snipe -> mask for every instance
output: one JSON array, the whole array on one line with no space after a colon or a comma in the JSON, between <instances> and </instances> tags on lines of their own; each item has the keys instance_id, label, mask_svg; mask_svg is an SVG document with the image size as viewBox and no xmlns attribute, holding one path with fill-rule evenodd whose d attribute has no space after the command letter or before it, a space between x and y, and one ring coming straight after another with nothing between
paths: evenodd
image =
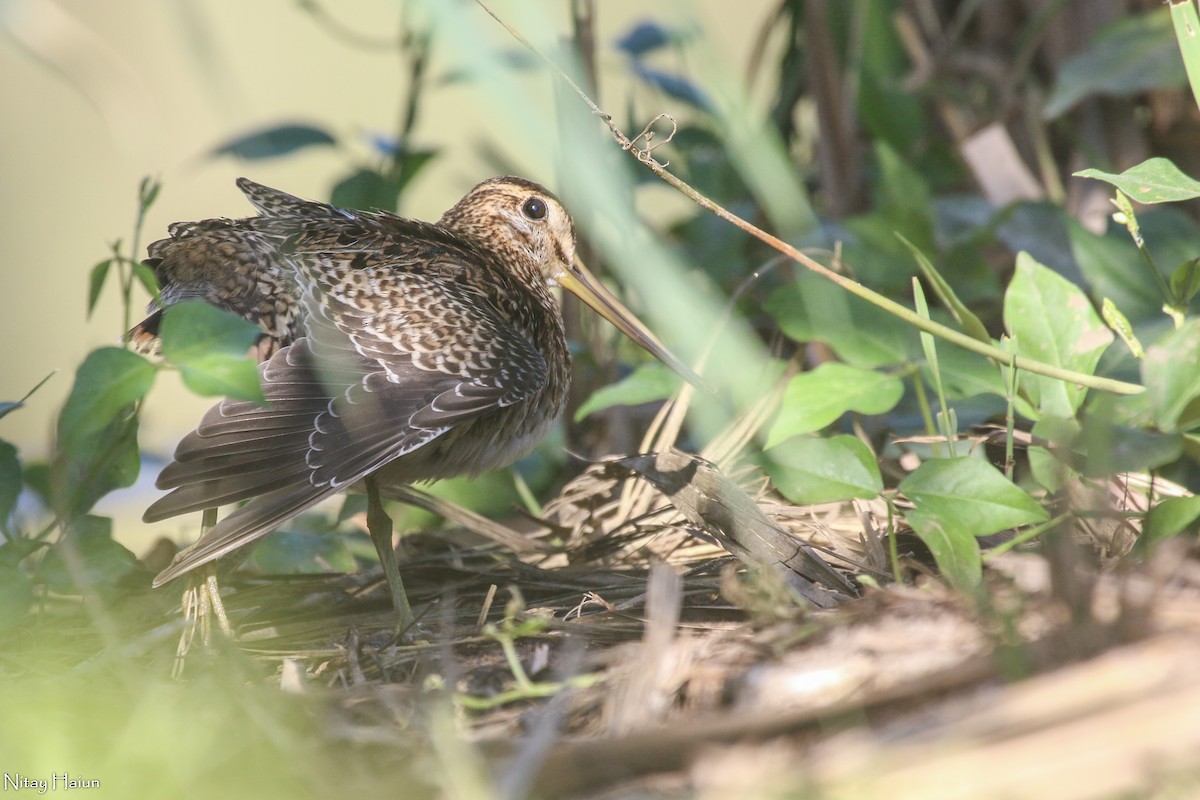
<instances>
[{"instance_id":1,"label":"snipe","mask_svg":"<svg viewBox=\"0 0 1200 800\"><path fill-rule=\"evenodd\" d=\"M530 451L564 410L570 377L570 360L561 313L551 289L556 283L576 294L627 335L690 380L695 376L578 263L573 222L558 200L542 186L520 178L500 177L480 183L432 225L386 213L350 211L298 198L241 178L237 183L260 215L240 220L216 219L170 226L170 238L149 245L149 259L163 288L150 316L129 334L144 349L153 345L163 307L198 297L260 325L260 374L266 405L226 399L206 413L196 430L184 438L156 484L171 491L145 511L146 522L248 500L209 530L154 580L156 587L251 543L329 496L362 483L368 493L368 526L385 571L401 626L412 619L395 559L390 522L380 503L379 487L474 473L506 465Z\"/></svg>"}]
</instances>

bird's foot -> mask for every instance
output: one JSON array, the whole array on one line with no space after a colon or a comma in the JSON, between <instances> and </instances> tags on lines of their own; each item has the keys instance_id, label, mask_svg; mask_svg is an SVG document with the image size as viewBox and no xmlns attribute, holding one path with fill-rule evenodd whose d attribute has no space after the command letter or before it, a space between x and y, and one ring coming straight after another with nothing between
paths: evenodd
<instances>
[{"instance_id":1,"label":"bird's foot","mask_svg":"<svg viewBox=\"0 0 1200 800\"><path fill-rule=\"evenodd\" d=\"M234 639L234 633L220 595L219 584L215 573L210 569L201 581L192 580L184 591L181 602L184 619L184 625L177 648L175 662L172 672L173 677L179 678L183 674L187 655L198 636L203 647L208 648L212 643L212 621L214 617L222 634L230 640Z\"/></svg>"}]
</instances>

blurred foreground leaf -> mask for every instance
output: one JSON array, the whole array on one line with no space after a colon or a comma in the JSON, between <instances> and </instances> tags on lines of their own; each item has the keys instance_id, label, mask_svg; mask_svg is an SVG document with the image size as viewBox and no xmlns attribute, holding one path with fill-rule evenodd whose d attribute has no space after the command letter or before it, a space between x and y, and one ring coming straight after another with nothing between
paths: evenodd
<instances>
[{"instance_id":1,"label":"blurred foreground leaf","mask_svg":"<svg viewBox=\"0 0 1200 800\"><path fill-rule=\"evenodd\" d=\"M179 367L185 384L193 391L204 396L222 396L251 401L262 401L263 397L256 364L247 355L249 349L263 333L257 326L233 314L198 300L192 300L169 307L164 313L161 330L162 350L165 357Z\"/></svg>"},{"instance_id":2,"label":"blurred foreground leaf","mask_svg":"<svg viewBox=\"0 0 1200 800\"><path fill-rule=\"evenodd\" d=\"M1200 319L1193 319L1148 347L1143 362L1142 375L1153 410L1155 422L1160 429L1168 432L1189 430L1200 423L1200 353Z\"/></svg>"},{"instance_id":3,"label":"blurred foreground leaf","mask_svg":"<svg viewBox=\"0 0 1200 800\"><path fill-rule=\"evenodd\" d=\"M58 419L58 434L60 446L70 447L80 439L97 433L123 413L124 409L143 398L153 383L156 373L154 366L140 355L117 347L106 347L91 352L77 370L75 383Z\"/></svg>"},{"instance_id":4,"label":"blurred foreground leaf","mask_svg":"<svg viewBox=\"0 0 1200 800\"><path fill-rule=\"evenodd\" d=\"M223 143L212 150L208 156L213 158L226 155L232 155L243 159L254 160L283 156L305 148L317 146L331 146L337 143L335 138L324 129L305 124L282 124L247 133Z\"/></svg>"},{"instance_id":5,"label":"blurred foreground leaf","mask_svg":"<svg viewBox=\"0 0 1200 800\"><path fill-rule=\"evenodd\" d=\"M236 357L218 353L195 358L180 367L183 382L195 393L204 396L225 397L254 402L264 401L257 365L247 356Z\"/></svg>"},{"instance_id":6,"label":"blurred foreground leaf","mask_svg":"<svg viewBox=\"0 0 1200 800\"><path fill-rule=\"evenodd\" d=\"M216 353L243 356L263 332L257 326L231 313L199 300L190 300L169 307L164 312L160 333L162 340L162 350L165 357L176 364L184 364L194 359Z\"/></svg>"},{"instance_id":7,"label":"blurred foreground leaf","mask_svg":"<svg viewBox=\"0 0 1200 800\"><path fill-rule=\"evenodd\" d=\"M1083 51L1064 62L1043 112L1047 118L1056 118L1093 93L1126 96L1152 89L1176 88L1185 84L1186 76L1182 59L1174 44L1173 25L1169 11L1163 7L1146 13L1126 16L1108 25L1090 41Z\"/></svg>"},{"instance_id":8,"label":"blurred foreground leaf","mask_svg":"<svg viewBox=\"0 0 1200 800\"><path fill-rule=\"evenodd\" d=\"M8 531L8 520L15 508L22 486L22 474L21 465L15 446L6 441L0 440L0 529Z\"/></svg>"}]
</instances>

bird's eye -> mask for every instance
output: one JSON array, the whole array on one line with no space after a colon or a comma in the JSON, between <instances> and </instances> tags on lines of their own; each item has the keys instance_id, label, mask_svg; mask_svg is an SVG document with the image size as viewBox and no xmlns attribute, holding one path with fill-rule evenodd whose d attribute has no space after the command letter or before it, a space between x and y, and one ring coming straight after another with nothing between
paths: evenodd
<instances>
[{"instance_id":1,"label":"bird's eye","mask_svg":"<svg viewBox=\"0 0 1200 800\"><path fill-rule=\"evenodd\" d=\"M548 210L546 202L542 198L534 196L526 200L522 206L522 211L525 216L533 220L540 220L545 218Z\"/></svg>"}]
</instances>

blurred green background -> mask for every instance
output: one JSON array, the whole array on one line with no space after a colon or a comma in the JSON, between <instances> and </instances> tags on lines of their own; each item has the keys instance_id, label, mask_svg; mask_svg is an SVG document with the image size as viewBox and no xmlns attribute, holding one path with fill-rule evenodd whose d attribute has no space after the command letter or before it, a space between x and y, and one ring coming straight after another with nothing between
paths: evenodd
<instances>
[{"instance_id":1,"label":"blurred green background","mask_svg":"<svg viewBox=\"0 0 1200 800\"><path fill-rule=\"evenodd\" d=\"M91 320L85 320L88 272L116 238L129 239L139 179L151 174L165 186L148 216L141 245L161 237L171 221L249 215L250 209L232 182L240 174L302 196L324 199L353 164L379 158L373 139L394 135L409 92L407 68L396 46L403 24L419 28L431 23L424 4L366 0L308 6L292 0L198 4L174 0L121 0L117 2L10 0L0 5L0 92L5 99L0 169L6 187L2 234L7 256L0 277L6 312L0 319L5 355L0 400L17 400L52 370L58 371L27 406L4 420L1 432L28 460L46 456L52 440L53 418L70 388L72 372L90 349L116 342L123 331L117 292L105 291ZM473 184L497 171L481 154L490 152L555 189L557 151L536 146L520 129L529 119L496 123L495 87L460 78L463 50L438 44L436 33L428 80L410 146L442 149L401 196L401 214L435 219ZM709 1L655 5L654 20L702 39L700 51L717 56L704 65L682 63L681 51L662 54L673 69L742 70L774 3ZM687 105L636 86L615 40L648 15L644 3L605 0L598 16L597 68L605 94L600 101L616 113L637 107L646 121L661 111L687 115ZM184 390L175 374L164 374L142 416L141 441L147 455L165 457L211 403ZM211 157L214 148L247 132L289 122L319 126L338 137L338 146L305 149L284 158L244 162L233 156ZM493 7L549 49L571 32L568 3L526 4L500 1ZM138 520L159 463L148 463L140 485L106 499L100 511L117 517L119 536L136 548L154 532L170 532L170 523L146 531ZM445 37L449 42L480 35L497 50L518 54L520 47L476 5L451 3L432 6L443 29L466 19L476 30ZM563 99L544 70L512 72L523 99L553 119ZM684 212L688 204L664 186L639 192L640 210L660 220Z\"/></svg>"}]
</instances>

